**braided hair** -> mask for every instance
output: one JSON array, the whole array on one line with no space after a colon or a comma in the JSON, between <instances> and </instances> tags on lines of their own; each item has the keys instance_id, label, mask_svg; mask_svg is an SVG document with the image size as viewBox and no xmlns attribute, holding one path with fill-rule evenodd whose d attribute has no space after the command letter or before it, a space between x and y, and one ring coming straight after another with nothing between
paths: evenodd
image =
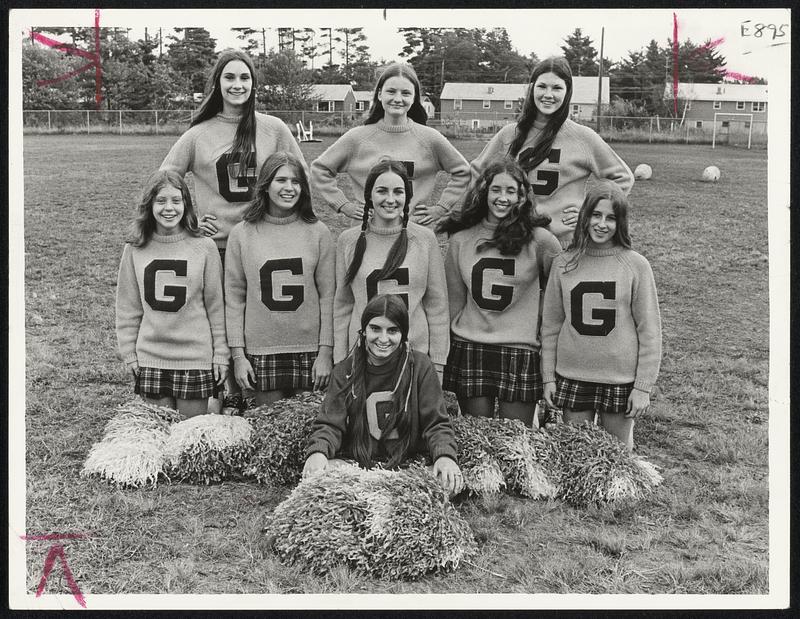
<instances>
[{"instance_id":1,"label":"braided hair","mask_svg":"<svg viewBox=\"0 0 800 619\"><path fill-rule=\"evenodd\" d=\"M551 57L542 61L535 66L532 72L527 94L521 115L517 123L515 136L508 149L508 155L513 158L517 158L523 169L527 172L535 168L545 160L549 154L556 136L568 117L573 88L572 72L568 62L562 57ZM565 82L566 92L561 107L551 115L533 147L519 153L533 126L538 114L534 99L535 94L534 89L537 78L546 73L553 73Z\"/></svg>"},{"instance_id":2,"label":"braided hair","mask_svg":"<svg viewBox=\"0 0 800 619\"><path fill-rule=\"evenodd\" d=\"M383 159L370 169L365 184L364 197L365 201L360 234L355 246L353 257L348 267L345 278L345 284L350 284L360 268L366 248L366 235L371 211L373 204L371 195L377 178L385 172L391 172L396 174L402 179L405 190L405 203L403 208L402 227L400 234L390 249L383 267L377 276L378 280L389 279L405 260L408 245L407 228L409 216L409 206L413 193L411 181L404 164L399 161L388 159Z\"/></svg>"},{"instance_id":3,"label":"braided hair","mask_svg":"<svg viewBox=\"0 0 800 619\"><path fill-rule=\"evenodd\" d=\"M372 442L366 412L366 390L365 381L367 358L365 334L368 325L373 318L383 316L393 322L401 330L401 344L398 350L398 370L395 376L390 410L382 431L382 437L388 436L397 429L398 439L385 445L390 454L389 467L394 468L402 462L408 451L411 441L409 416L407 412L410 395L414 364L408 339L409 321L408 312L404 302L399 296L391 294L380 294L368 302L361 316L361 327L359 338L348 357L350 366L343 389L348 415L346 440L352 454L363 468L372 468Z\"/></svg>"}]
</instances>

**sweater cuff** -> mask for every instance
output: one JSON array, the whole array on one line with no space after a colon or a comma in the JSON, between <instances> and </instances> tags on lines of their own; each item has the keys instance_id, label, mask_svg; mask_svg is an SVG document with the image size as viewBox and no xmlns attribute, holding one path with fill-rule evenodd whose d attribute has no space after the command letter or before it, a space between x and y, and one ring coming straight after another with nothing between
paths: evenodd
<instances>
[{"instance_id":1,"label":"sweater cuff","mask_svg":"<svg viewBox=\"0 0 800 619\"><path fill-rule=\"evenodd\" d=\"M330 446L326 443L322 442L316 442L311 444L306 448L305 453L305 459L306 459L315 453L322 453L329 461L333 458L335 454L331 454Z\"/></svg>"},{"instance_id":2,"label":"sweater cuff","mask_svg":"<svg viewBox=\"0 0 800 619\"><path fill-rule=\"evenodd\" d=\"M228 334L228 348L245 348L245 342L243 336L236 337L232 337Z\"/></svg>"},{"instance_id":3,"label":"sweater cuff","mask_svg":"<svg viewBox=\"0 0 800 619\"><path fill-rule=\"evenodd\" d=\"M230 361L230 358L226 356L222 356L216 355L212 357L212 363L215 364L225 365L229 365Z\"/></svg>"},{"instance_id":4,"label":"sweater cuff","mask_svg":"<svg viewBox=\"0 0 800 619\"><path fill-rule=\"evenodd\" d=\"M556 380L555 373L545 373L543 370L542 375L542 382L545 383L552 382L556 382Z\"/></svg>"},{"instance_id":5,"label":"sweater cuff","mask_svg":"<svg viewBox=\"0 0 800 619\"><path fill-rule=\"evenodd\" d=\"M445 444L435 447L432 451L431 455L433 463L440 457L445 456L451 458L454 462L458 463L457 457L455 449L450 445Z\"/></svg>"},{"instance_id":6,"label":"sweater cuff","mask_svg":"<svg viewBox=\"0 0 800 619\"><path fill-rule=\"evenodd\" d=\"M333 207L336 212L340 213L343 207L351 203L350 199L349 201L345 196L345 198L336 203L333 203Z\"/></svg>"},{"instance_id":7,"label":"sweater cuff","mask_svg":"<svg viewBox=\"0 0 800 619\"><path fill-rule=\"evenodd\" d=\"M125 364L129 364L133 362L138 362L138 359L137 354L134 350L133 352L127 354L123 356L123 360Z\"/></svg>"},{"instance_id":8,"label":"sweater cuff","mask_svg":"<svg viewBox=\"0 0 800 619\"><path fill-rule=\"evenodd\" d=\"M649 382L639 379L634 382L633 388L645 392L650 393L653 387L653 383Z\"/></svg>"}]
</instances>

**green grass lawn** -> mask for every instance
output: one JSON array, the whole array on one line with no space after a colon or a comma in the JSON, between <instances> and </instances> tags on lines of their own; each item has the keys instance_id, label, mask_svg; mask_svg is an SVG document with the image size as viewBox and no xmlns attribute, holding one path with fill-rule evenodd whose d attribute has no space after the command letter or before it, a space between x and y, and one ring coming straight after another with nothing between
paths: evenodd
<instances>
[{"instance_id":1,"label":"green grass lawn","mask_svg":"<svg viewBox=\"0 0 800 619\"><path fill-rule=\"evenodd\" d=\"M83 593L667 593L764 594L768 592L768 315L767 152L679 145L614 144L631 168L648 162L654 169L653 179L632 188L631 230L635 249L651 260L662 309L664 352L661 373L651 412L636 425L637 450L662 468L664 484L650 499L637 503L581 511L556 501L533 501L506 496L461 502L459 508L473 527L480 549L478 557L452 574L409 583L362 579L339 567L323 578L280 565L266 546L260 529L289 490L248 483L225 483L215 486L163 485L153 489L121 490L78 476L84 459L118 404L133 396L132 384L115 352L114 294L124 232L133 212L143 180L160 164L175 136L26 136L24 143L25 199L26 411L27 533L82 532L89 539L64 542L70 566ZM30 592L38 585L48 543L28 542L27 582ZM318 213L336 235L353 222L317 204ZM48 582L46 593L70 593L58 565ZM477 155L483 142L453 141L469 161ZM717 184L701 183L701 171L714 163L723 173ZM309 163L333 140L301 145Z\"/></svg>"}]
</instances>

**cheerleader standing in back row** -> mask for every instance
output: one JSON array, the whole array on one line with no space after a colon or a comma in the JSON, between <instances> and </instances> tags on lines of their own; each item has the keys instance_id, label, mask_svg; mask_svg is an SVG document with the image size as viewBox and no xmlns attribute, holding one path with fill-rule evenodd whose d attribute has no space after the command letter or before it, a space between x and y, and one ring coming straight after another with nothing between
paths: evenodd
<instances>
[{"instance_id":1,"label":"cheerleader standing in back row","mask_svg":"<svg viewBox=\"0 0 800 619\"><path fill-rule=\"evenodd\" d=\"M536 403L541 397L541 379L539 368L537 323L541 283L548 275L553 258L561 251L558 241L545 227L549 219L534 214L527 180L523 171L513 160L504 159L488 165L468 193L462 214L441 223L439 229L451 235L445 262L451 322L452 343L444 374L443 388L456 393L463 414L488 417L493 415L495 400L499 400L499 417L521 419L527 426L532 424Z\"/></svg>"},{"instance_id":2,"label":"cheerleader standing in back row","mask_svg":"<svg viewBox=\"0 0 800 619\"><path fill-rule=\"evenodd\" d=\"M214 243L198 234L196 217L188 189L182 178L174 172L158 171L148 179L129 240L124 249L119 271L116 300L116 331L120 355L135 377L135 392L151 403L177 409L184 417L207 413L209 398L219 390L227 375L229 352L226 342L221 262Z\"/></svg>"},{"instance_id":3,"label":"cheerleader standing in back row","mask_svg":"<svg viewBox=\"0 0 800 619\"><path fill-rule=\"evenodd\" d=\"M558 237L564 247L569 244L573 234L578 208L583 202L587 181L592 175L600 179L608 179L618 184L625 194L629 193L633 185L633 177L628 166L593 130L568 119L573 87L571 70L565 58L553 57L538 63L532 73L528 93L518 122L504 127L494 136L471 165L473 180L478 177L485 167L500 157L509 156L516 159L525 171L532 188L537 211L552 218L548 229Z\"/></svg>"},{"instance_id":4,"label":"cheerleader standing in back row","mask_svg":"<svg viewBox=\"0 0 800 619\"><path fill-rule=\"evenodd\" d=\"M428 354L440 372L446 360L449 343L449 334L446 281L441 253L434 232L408 220L409 207L412 197L411 182L402 163L386 159L373 167L367 178L364 191L365 205L361 225L342 232L337 242L336 273L336 291L334 303L334 361L338 363L358 341L361 314L371 298L383 292L398 294L406 303L410 317L409 341L415 350Z\"/></svg>"},{"instance_id":5,"label":"cheerleader standing in back row","mask_svg":"<svg viewBox=\"0 0 800 619\"><path fill-rule=\"evenodd\" d=\"M542 331L542 368L545 400L552 406L563 407L564 422L570 423L591 422L598 410L601 425L633 451L633 420L649 408L650 392L657 378L661 356L661 323L654 277L648 261L632 249L628 226L628 202L622 191L611 181L603 181L590 189L580 211L575 236L568 250L554 261L544 300Z\"/></svg>"},{"instance_id":6,"label":"cheerleader standing in back row","mask_svg":"<svg viewBox=\"0 0 800 619\"><path fill-rule=\"evenodd\" d=\"M427 116L420 102L420 83L411 65L394 62L384 70L377 83L369 115L362 126L350 129L311 164L312 183L316 193L333 209L355 219L362 219L364 205L359 198L348 198L337 185L337 175L346 171L352 182L354 196L363 195L368 173L373 165L387 156L403 162L414 184L414 197L410 205L412 220L431 228L439 218L448 213L461 198L468 185L470 176L468 163L439 131L426 126ZM437 175L441 170L450 174L450 180L436 202L433 195Z\"/></svg>"},{"instance_id":7,"label":"cheerleader standing in back row","mask_svg":"<svg viewBox=\"0 0 800 619\"><path fill-rule=\"evenodd\" d=\"M261 169L255 190L255 197L240 223L230 232L225 272L226 310L228 341L234 359L234 376L241 389L254 388L257 405L270 404L282 397L289 397L296 390L325 389L332 367L332 312L335 270L335 250L330 231L313 213L308 180L301 161L291 154L278 152L270 156Z\"/></svg>"}]
</instances>

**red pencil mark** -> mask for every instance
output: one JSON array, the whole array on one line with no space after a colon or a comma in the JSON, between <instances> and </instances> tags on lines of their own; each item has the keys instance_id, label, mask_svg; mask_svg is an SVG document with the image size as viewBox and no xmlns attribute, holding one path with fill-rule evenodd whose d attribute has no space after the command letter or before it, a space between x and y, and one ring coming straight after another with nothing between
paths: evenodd
<instances>
[{"instance_id":1,"label":"red pencil mark","mask_svg":"<svg viewBox=\"0 0 800 619\"><path fill-rule=\"evenodd\" d=\"M695 49L689 57L693 57L698 54L704 51L708 50L712 50L720 44L726 40L722 36L721 38L711 41Z\"/></svg>"},{"instance_id":2,"label":"red pencil mark","mask_svg":"<svg viewBox=\"0 0 800 619\"><path fill-rule=\"evenodd\" d=\"M756 81L758 78L744 74L733 71L728 71L723 69L722 72L724 76L733 79L741 81L750 82Z\"/></svg>"},{"instance_id":3,"label":"red pencil mark","mask_svg":"<svg viewBox=\"0 0 800 619\"><path fill-rule=\"evenodd\" d=\"M674 116L677 117L678 101L678 67L679 61L678 57L679 53L678 32L678 25L676 13L673 13L673 108Z\"/></svg>"},{"instance_id":4,"label":"red pencil mark","mask_svg":"<svg viewBox=\"0 0 800 619\"><path fill-rule=\"evenodd\" d=\"M76 47L70 46L35 32L30 32L33 39L58 51L90 59L89 63L75 70L51 79L37 80L37 86L47 86L73 77L95 67L95 82L96 88L95 95L96 109L99 109L102 99L102 72L100 50L100 9L95 9L94 39L95 45L94 53L87 52Z\"/></svg>"},{"instance_id":5,"label":"red pencil mark","mask_svg":"<svg viewBox=\"0 0 800 619\"><path fill-rule=\"evenodd\" d=\"M58 542L51 545L45 560L43 572L36 593L37 598L43 594L48 578L54 567L57 558L61 561L62 569L70 589L77 602L84 608L86 608L86 601L76 581L68 564L64 546ZM86 534L76 533L67 533L65 534L21 535L20 538L27 541L51 541L81 539L88 537Z\"/></svg>"}]
</instances>

